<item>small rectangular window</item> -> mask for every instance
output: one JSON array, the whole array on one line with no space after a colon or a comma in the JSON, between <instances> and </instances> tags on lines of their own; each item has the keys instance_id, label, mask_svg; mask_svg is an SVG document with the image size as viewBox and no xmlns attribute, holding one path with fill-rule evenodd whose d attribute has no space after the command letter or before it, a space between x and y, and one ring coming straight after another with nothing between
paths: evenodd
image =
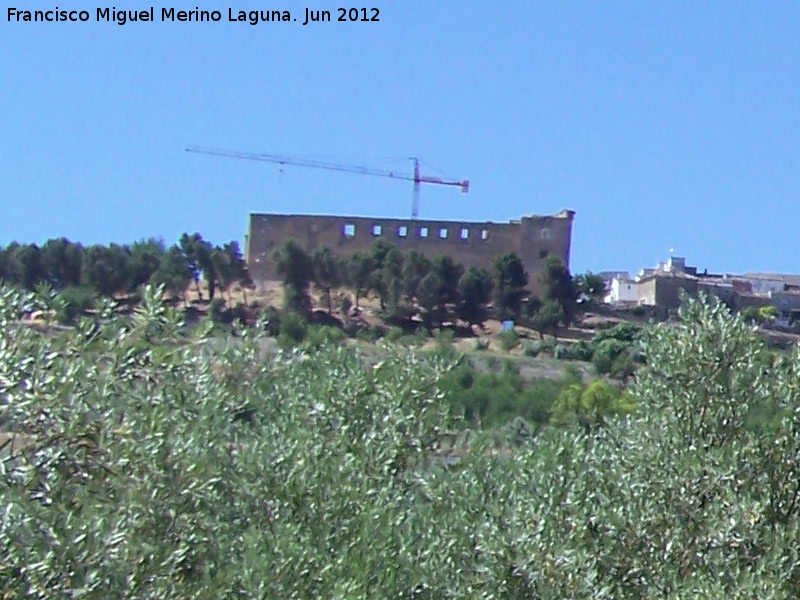
<instances>
[{"instance_id":1,"label":"small rectangular window","mask_svg":"<svg viewBox=\"0 0 800 600\"><path fill-rule=\"evenodd\" d=\"M355 225L353 224L345 224L343 228L343 235L346 237L354 237L356 229Z\"/></svg>"},{"instance_id":2,"label":"small rectangular window","mask_svg":"<svg viewBox=\"0 0 800 600\"><path fill-rule=\"evenodd\" d=\"M540 250L539 254L539 258L541 259L545 259L547 258L549 253L548 252L547 250Z\"/></svg>"},{"instance_id":3,"label":"small rectangular window","mask_svg":"<svg viewBox=\"0 0 800 600\"><path fill-rule=\"evenodd\" d=\"M439 235L440 239L446 239L448 236L448 229L446 228L440 228L439 231Z\"/></svg>"},{"instance_id":4,"label":"small rectangular window","mask_svg":"<svg viewBox=\"0 0 800 600\"><path fill-rule=\"evenodd\" d=\"M462 240L467 240L469 237L469 230L466 228L462 228L460 232L460 236Z\"/></svg>"},{"instance_id":5,"label":"small rectangular window","mask_svg":"<svg viewBox=\"0 0 800 600\"><path fill-rule=\"evenodd\" d=\"M397 233L398 237L403 238L407 237L408 233L408 228L405 226L399 226L397 230Z\"/></svg>"},{"instance_id":6,"label":"small rectangular window","mask_svg":"<svg viewBox=\"0 0 800 600\"><path fill-rule=\"evenodd\" d=\"M382 235L382 226L380 225L373 225L372 228L372 235L374 236L378 236Z\"/></svg>"},{"instance_id":7,"label":"small rectangular window","mask_svg":"<svg viewBox=\"0 0 800 600\"><path fill-rule=\"evenodd\" d=\"M483 240L487 240L489 236L489 231L484 229L484 230L481 231L481 239Z\"/></svg>"},{"instance_id":8,"label":"small rectangular window","mask_svg":"<svg viewBox=\"0 0 800 600\"><path fill-rule=\"evenodd\" d=\"M423 238L427 238L429 235L429 228L427 227L421 227L419 230L419 237Z\"/></svg>"}]
</instances>

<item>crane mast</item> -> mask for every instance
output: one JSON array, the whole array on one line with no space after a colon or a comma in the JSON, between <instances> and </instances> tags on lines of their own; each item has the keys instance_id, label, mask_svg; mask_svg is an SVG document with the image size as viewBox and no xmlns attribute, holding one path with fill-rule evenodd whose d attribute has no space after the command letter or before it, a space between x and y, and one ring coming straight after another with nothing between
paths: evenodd
<instances>
[{"instance_id":1,"label":"crane mast","mask_svg":"<svg viewBox=\"0 0 800 600\"><path fill-rule=\"evenodd\" d=\"M297 158L268 154L260 154L191 146L184 149L189 152L274 163L284 165L297 166L366 175L409 181L413 181L413 193L411 219L417 219L419 211L420 189L422 183L456 187L460 188L463 193L468 193L470 184L468 180L457 181L453 180L446 180L438 177L422 175L418 158L412 158L414 167L412 176L401 172L389 171L366 167L339 164L323 161Z\"/></svg>"}]
</instances>

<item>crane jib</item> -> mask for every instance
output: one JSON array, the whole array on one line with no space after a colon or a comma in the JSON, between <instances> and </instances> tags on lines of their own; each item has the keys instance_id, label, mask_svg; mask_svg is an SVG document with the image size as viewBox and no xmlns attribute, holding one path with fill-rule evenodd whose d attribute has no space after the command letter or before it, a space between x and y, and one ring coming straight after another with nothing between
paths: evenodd
<instances>
[{"instance_id":1,"label":"crane jib","mask_svg":"<svg viewBox=\"0 0 800 600\"><path fill-rule=\"evenodd\" d=\"M409 159L414 161L413 175L408 175L391 171L387 171L366 167L339 164L320 161L267 154L259 154L215 149L211 148L187 147L185 151L219 156L274 163L284 166L297 166L389 178L414 182L414 194L412 204L412 218L416 218L418 213L419 187L421 183L460 187L463 193L467 193L469 189L469 181L449 181L438 177L421 175L418 159Z\"/></svg>"}]
</instances>

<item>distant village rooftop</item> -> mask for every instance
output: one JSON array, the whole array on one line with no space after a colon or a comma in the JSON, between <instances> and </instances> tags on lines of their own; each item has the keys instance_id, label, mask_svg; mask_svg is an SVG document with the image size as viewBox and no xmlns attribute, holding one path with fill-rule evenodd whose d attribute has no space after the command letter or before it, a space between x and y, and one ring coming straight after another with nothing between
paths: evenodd
<instances>
[{"instance_id":1,"label":"distant village rooftop","mask_svg":"<svg viewBox=\"0 0 800 600\"><path fill-rule=\"evenodd\" d=\"M674 256L652 268L644 268L633 278L625 271L606 271L602 273L606 283L606 294L604 301L609 304L654 306L666 309L673 309L680 305L680 298L682 291L694 295L701 293L718 297L731 307L739 309L749 306L774 306L786 317L800 310L800 275L792 274L749 272L742 274L731 274L709 273L706 268L700 273L697 267L687 265L685 258Z\"/></svg>"}]
</instances>

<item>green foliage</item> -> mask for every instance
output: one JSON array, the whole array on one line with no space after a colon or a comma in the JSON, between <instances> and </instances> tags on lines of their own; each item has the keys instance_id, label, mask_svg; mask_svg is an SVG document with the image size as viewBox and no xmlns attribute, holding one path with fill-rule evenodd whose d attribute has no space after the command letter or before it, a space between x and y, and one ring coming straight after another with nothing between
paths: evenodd
<instances>
[{"instance_id":1,"label":"green foliage","mask_svg":"<svg viewBox=\"0 0 800 600\"><path fill-rule=\"evenodd\" d=\"M353 307L353 303L350 295L345 294L342 298L341 301L341 307L342 313L346 316L350 315L350 313Z\"/></svg>"},{"instance_id":2,"label":"green foliage","mask_svg":"<svg viewBox=\"0 0 800 600\"><path fill-rule=\"evenodd\" d=\"M448 328L444 328L437 331L434 338L439 348L448 350L453 349L453 344L455 336L454 331Z\"/></svg>"},{"instance_id":3,"label":"green foliage","mask_svg":"<svg viewBox=\"0 0 800 600\"><path fill-rule=\"evenodd\" d=\"M558 343L554 340L539 340L534 342L526 341L523 353L530 357L536 357L543 353L553 354Z\"/></svg>"},{"instance_id":4,"label":"green foliage","mask_svg":"<svg viewBox=\"0 0 800 600\"><path fill-rule=\"evenodd\" d=\"M627 392L623 391L603 379L597 379L587 386L577 383L572 383L562 390L552 408L552 422L561 425L576 423L580 424L588 429L604 424L607 417L613 415L629 414L634 412L636 405L634 398Z\"/></svg>"},{"instance_id":5,"label":"green foliage","mask_svg":"<svg viewBox=\"0 0 800 600\"><path fill-rule=\"evenodd\" d=\"M118 244L112 244L108 246L94 245L87 248L84 255L82 277L84 283L96 289L99 294L110 297L116 294L127 292L130 286L130 255L128 249Z\"/></svg>"},{"instance_id":6,"label":"green foliage","mask_svg":"<svg viewBox=\"0 0 800 600\"><path fill-rule=\"evenodd\" d=\"M48 240L41 249L41 261L46 280L58 291L63 290L68 287L80 286L84 251L82 246L62 237L62 238Z\"/></svg>"},{"instance_id":7,"label":"green foliage","mask_svg":"<svg viewBox=\"0 0 800 600\"><path fill-rule=\"evenodd\" d=\"M213 249L211 256L211 261L217 286L221 291L229 293L233 286L239 284L244 289L252 284L239 246L238 242L232 241ZM301 294L301 288L296 287L301 278L305 276L311 278L311 274L303 271L303 275L290 276L289 283L296 295ZM305 254L306 262L302 264L303 269L311 270L311 259ZM306 283L303 289L307 297L309 283ZM293 268L300 268L299 264L292 264Z\"/></svg>"},{"instance_id":8,"label":"green foliage","mask_svg":"<svg viewBox=\"0 0 800 600\"><path fill-rule=\"evenodd\" d=\"M301 344L308 337L309 329L307 321L295 312L284 312L280 321L278 340L279 344L284 347L290 347Z\"/></svg>"},{"instance_id":9,"label":"green foliage","mask_svg":"<svg viewBox=\"0 0 800 600\"><path fill-rule=\"evenodd\" d=\"M594 353L592 345L583 340L571 343L565 343L556 345L553 351L553 356L558 359L562 360L581 361L587 362L591 361Z\"/></svg>"},{"instance_id":10,"label":"green foliage","mask_svg":"<svg viewBox=\"0 0 800 600\"><path fill-rule=\"evenodd\" d=\"M375 262L372 256L363 252L355 252L349 259L347 263L347 276L348 282L353 289L355 297L355 306L358 310L360 298L365 297L371 289L374 281L373 276L376 267Z\"/></svg>"},{"instance_id":11,"label":"green foliage","mask_svg":"<svg viewBox=\"0 0 800 600\"><path fill-rule=\"evenodd\" d=\"M314 274L314 263L312 258L295 240L289 240L280 248L276 250L274 258L277 272L283 279L284 285L284 310L292 311L305 318L310 314L312 306L309 290Z\"/></svg>"},{"instance_id":12,"label":"green foliage","mask_svg":"<svg viewBox=\"0 0 800 600\"><path fill-rule=\"evenodd\" d=\"M431 331L442 323L446 313L446 307L442 304L443 294L442 296L443 283L437 272L432 271L421 280L417 292L417 296L419 305L422 310L421 316L424 324Z\"/></svg>"},{"instance_id":13,"label":"green foliage","mask_svg":"<svg viewBox=\"0 0 800 600\"><path fill-rule=\"evenodd\" d=\"M215 297L209 302L208 315L211 321L216 324L229 324L230 321L225 310L225 302L223 298L219 297Z\"/></svg>"},{"instance_id":14,"label":"green foliage","mask_svg":"<svg viewBox=\"0 0 800 600\"><path fill-rule=\"evenodd\" d=\"M464 361L455 369L443 377L438 385L451 396L454 414L464 417L467 423L485 427L505 426L517 418L521 418L532 423L545 424L549 421L551 408L566 382L542 378L537 378L525 383L513 363L507 361L499 372L485 372L477 370L468 362Z\"/></svg>"},{"instance_id":15,"label":"green foliage","mask_svg":"<svg viewBox=\"0 0 800 600\"><path fill-rule=\"evenodd\" d=\"M213 247L211 243L203 239L199 233L190 234L184 232L179 241L179 246L186 260L192 275L199 298L202 299L202 293L199 283L202 276L206 281L208 285L210 298L213 299L215 296L217 276L215 272L215 267L213 259Z\"/></svg>"},{"instance_id":16,"label":"green foliage","mask_svg":"<svg viewBox=\"0 0 800 600\"><path fill-rule=\"evenodd\" d=\"M160 271L159 280L156 285L164 284L171 291L175 288L171 278L174 274L170 272L175 268L175 256L169 257L172 264L165 268L160 269L166 253L166 249L163 241L156 239L138 241L131 245L129 251L129 277L128 286L131 291L136 289L140 286L150 283L156 273ZM178 253L185 262L180 249ZM185 290L181 289L177 293L181 293Z\"/></svg>"},{"instance_id":17,"label":"green foliage","mask_svg":"<svg viewBox=\"0 0 800 600\"><path fill-rule=\"evenodd\" d=\"M404 255L392 244L383 239L377 239L373 245L370 258L373 266L373 270L369 278L369 287L377 293L381 303L382 310L386 309L387 304L395 308L403 292L403 279Z\"/></svg>"},{"instance_id":18,"label":"green foliage","mask_svg":"<svg viewBox=\"0 0 800 600\"><path fill-rule=\"evenodd\" d=\"M163 255L160 259L160 263L156 268L149 279L154 285L163 286L174 297L182 298L185 294L187 286L192 279L192 273L191 268L184 254L178 246L171 246Z\"/></svg>"},{"instance_id":19,"label":"green foliage","mask_svg":"<svg viewBox=\"0 0 800 600\"><path fill-rule=\"evenodd\" d=\"M500 346L505 352L509 352L515 348L519 345L520 341L519 335L513 330L507 330L499 333L498 335L498 339Z\"/></svg>"},{"instance_id":20,"label":"green foliage","mask_svg":"<svg viewBox=\"0 0 800 600\"><path fill-rule=\"evenodd\" d=\"M417 300L419 287L422 281L431 271L432 265L429 259L424 255L418 251L411 249L405 256L402 273L403 287L403 291L410 300Z\"/></svg>"},{"instance_id":21,"label":"green foliage","mask_svg":"<svg viewBox=\"0 0 800 600\"><path fill-rule=\"evenodd\" d=\"M565 320L566 314L561 304L557 300L549 299L539 306L537 311L527 316L527 323L540 334L540 338L544 338L544 333L549 333L556 337L558 332L558 327L561 322ZM530 304L531 308L536 304Z\"/></svg>"},{"instance_id":22,"label":"green foliage","mask_svg":"<svg viewBox=\"0 0 800 600\"><path fill-rule=\"evenodd\" d=\"M386 329L379 325L367 325L367 326L357 328L356 335L357 339L370 342L374 342L383 338L386 334Z\"/></svg>"},{"instance_id":23,"label":"green foliage","mask_svg":"<svg viewBox=\"0 0 800 600\"><path fill-rule=\"evenodd\" d=\"M320 349L336 345L342 342L347 337L344 331L337 327L324 325L320 326L313 326L309 327L305 341L306 346L311 349Z\"/></svg>"},{"instance_id":24,"label":"green foliage","mask_svg":"<svg viewBox=\"0 0 800 600\"><path fill-rule=\"evenodd\" d=\"M458 281L458 292L460 299L457 311L458 317L471 325L483 325L488 316L488 304L491 299L493 284L490 273L486 270L472 267Z\"/></svg>"},{"instance_id":25,"label":"green foliage","mask_svg":"<svg viewBox=\"0 0 800 600\"><path fill-rule=\"evenodd\" d=\"M280 331L281 315L280 311L273 306L268 306L263 309L259 318L260 329L269 335L275 336L279 335Z\"/></svg>"},{"instance_id":26,"label":"green foliage","mask_svg":"<svg viewBox=\"0 0 800 600\"><path fill-rule=\"evenodd\" d=\"M387 341L392 342L397 342L406 334L402 328L395 326L390 327L385 336Z\"/></svg>"},{"instance_id":27,"label":"green foliage","mask_svg":"<svg viewBox=\"0 0 800 600\"><path fill-rule=\"evenodd\" d=\"M600 275L589 271L584 274L579 275L575 277L575 285L578 293L586 295L591 302L598 303L602 301L605 291L606 284L604 278Z\"/></svg>"},{"instance_id":28,"label":"green foliage","mask_svg":"<svg viewBox=\"0 0 800 600\"><path fill-rule=\"evenodd\" d=\"M449 305L456 305L460 300L460 291L459 284L461 279L464 274L464 269L462 265L457 263L449 256L436 256L432 262L432 270L437 276L441 283L439 292L440 298L439 304L443 307Z\"/></svg>"},{"instance_id":29,"label":"green foliage","mask_svg":"<svg viewBox=\"0 0 800 600\"><path fill-rule=\"evenodd\" d=\"M627 351L628 347L626 343L616 339L611 338L604 340L597 344L592 357L592 362L598 374L603 375L610 373L617 358Z\"/></svg>"},{"instance_id":30,"label":"green foliage","mask_svg":"<svg viewBox=\"0 0 800 600\"><path fill-rule=\"evenodd\" d=\"M489 340L485 338L475 338L474 347L474 351L484 351L488 349L490 344Z\"/></svg>"},{"instance_id":31,"label":"green foliage","mask_svg":"<svg viewBox=\"0 0 800 600\"><path fill-rule=\"evenodd\" d=\"M55 308L56 320L63 325L70 325L74 324L77 318L83 315L95 306L95 295L93 289L86 287L72 286L64 289L56 296L54 304Z\"/></svg>"},{"instance_id":32,"label":"green foliage","mask_svg":"<svg viewBox=\"0 0 800 600\"><path fill-rule=\"evenodd\" d=\"M326 303L329 314L332 312L332 290L340 286L343 281L343 277L341 265L337 258L332 253L329 248L324 248L314 253L312 258L314 271L314 285L325 295Z\"/></svg>"},{"instance_id":33,"label":"green foliage","mask_svg":"<svg viewBox=\"0 0 800 600\"><path fill-rule=\"evenodd\" d=\"M572 323L577 311L578 288L567 267L559 258L552 256L546 259L540 278L545 290L543 300L546 306L549 301L557 303L561 310L561 322L568 324Z\"/></svg>"},{"instance_id":34,"label":"green foliage","mask_svg":"<svg viewBox=\"0 0 800 600\"><path fill-rule=\"evenodd\" d=\"M767 321L772 321L776 319L779 315L778 309L775 306L769 305L763 306L758 309L758 315L760 319Z\"/></svg>"},{"instance_id":35,"label":"green foliage","mask_svg":"<svg viewBox=\"0 0 800 600\"><path fill-rule=\"evenodd\" d=\"M759 308L754 306L747 306L741 313L742 318L747 322L752 323L758 322L760 318L759 313Z\"/></svg>"},{"instance_id":36,"label":"green foliage","mask_svg":"<svg viewBox=\"0 0 800 600\"><path fill-rule=\"evenodd\" d=\"M800 347L778 357L719 302L687 301L674 322L646 328L640 338L648 360L627 395L603 380L583 387L573 371L561 381L523 379L509 359L499 372L480 372L465 363L454 365L428 353L390 352L376 365L347 345L264 356L264 340L254 327L225 339L186 339L179 312L163 303L163 293L147 286L141 304L129 319L113 320L109 304L68 331L44 335L20 321L38 305L33 293L0 287L0 422L5 429L25 433L1 449L0 581L4 598L39 598L570 598L796 598L800 596ZM771 418L757 431L750 427L754 410ZM465 426L478 423L498 429L466 433ZM563 426L544 428L552 414ZM609 337L601 344L626 343Z\"/></svg>"},{"instance_id":37,"label":"green foliage","mask_svg":"<svg viewBox=\"0 0 800 600\"><path fill-rule=\"evenodd\" d=\"M395 305L384 312L382 316L384 323L391 326L400 328L405 331L416 328L417 324L412 319L418 312L416 308L408 305Z\"/></svg>"},{"instance_id":38,"label":"green foliage","mask_svg":"<svg viewBox=\"0 0 800 600\"><path fill-rule=\"evenodd\" d=\"M621 322L607 329L600 330L593 336L592 343L597 345L606 340L613 339L628 343L635 342L640 339L643 331L642 327L634 323L626 322Z\"/></svg>"},{"instance_id":39,"label":"green foliage","mask_svg":"<svg viewBox=\"0 0 800 600\"><path fill-rule=\"evenodd\" d=\"M497 318L501 320L514 319L519 319L523 301L527 293L526 288L528 284L528 275L522 262L515 253L506 253L496 258L493 264L492 273L494 282L493 289L493 300Z\"/></svg>"}]
</instances>

